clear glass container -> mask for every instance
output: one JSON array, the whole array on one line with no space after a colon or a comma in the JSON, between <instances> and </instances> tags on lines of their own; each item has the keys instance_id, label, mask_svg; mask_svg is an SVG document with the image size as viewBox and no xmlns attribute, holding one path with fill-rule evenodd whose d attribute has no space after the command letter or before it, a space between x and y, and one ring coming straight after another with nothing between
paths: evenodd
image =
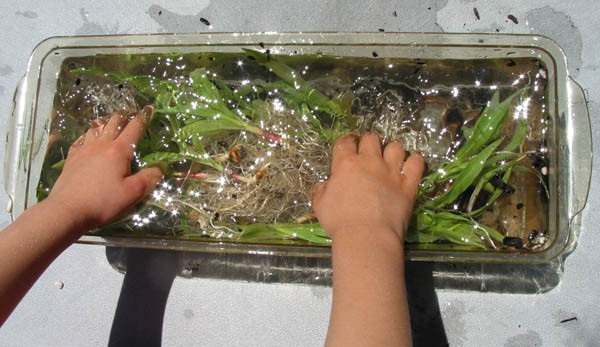
<instances>
[{"instance_id":1,"label":"clear glass container","mask_svg":"<svg viewBox=\"0 0 600 347\"><path fill-rule=\"evenodd\" d=\"M546 105L549 122L546 144L548 161L548 239L541 250L524 252L517 251L501 252L443 247L408 248L406 254L409 260L419 261L475 263L464 267L477 268L478 264L489 263L497 264L518 263L527 265L544 263L551 264L572 251L576 242L580 225L580 213L586 202L590 182L592 159L590 122L583 90L568 76L565 54L552 40L540 36L526 35L391 33L237 33L63 37L48 38L36 47L30 59L26 76L21 80L14 99L14 109L8 133L5 169L5 184L12 202L11 210L13 218L17 217L29 206L37 202L36 191L49 140L49 129L58 76L65 60L70 58L103 55L182 54L204 52L229 53L241 53L243 48L268 47L273 54L318 54L342 57L360 57L438 61L453 60L479 61L535 59L544 65L547 84ZM231 260L249 255L286 256L294 259L323 258L327 268L331 248L322 246L259 244L179 239L175 237L146 237L142 235L106 236L86 234L78 242L120 247L137 247L191 251L218 254L231 254ZM444 283L451 283L463 275L454 274ZM448 267L442 272L449 273L457 269ZM558 269L551 266L554 273Z\"/></svg>"}]
</instances>

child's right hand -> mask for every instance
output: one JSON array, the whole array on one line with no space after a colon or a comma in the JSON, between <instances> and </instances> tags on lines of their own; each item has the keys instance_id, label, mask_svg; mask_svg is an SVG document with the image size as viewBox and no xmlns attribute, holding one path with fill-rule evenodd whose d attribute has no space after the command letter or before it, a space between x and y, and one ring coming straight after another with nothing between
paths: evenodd
<instances>
[{"instance_id":1,"label":"child's right hand","mask_svg":"<svg viewBox=\"0 0 600 347\"><path fill-rule=\"evenodd\" d=\"M419 182L424 170L424 159L419 155L413 152L407 159L402 144L398 142L391 142L382 150L379 137L375 134L368 134L361 137L352 134L339 138L334 145L330 180L315 187L312 199L314 209L319 221L333 240L340 233L351 232L358 229L371 230L381 228L394 231L402 242L410 220Z\"/></svg>"}]
</instances>

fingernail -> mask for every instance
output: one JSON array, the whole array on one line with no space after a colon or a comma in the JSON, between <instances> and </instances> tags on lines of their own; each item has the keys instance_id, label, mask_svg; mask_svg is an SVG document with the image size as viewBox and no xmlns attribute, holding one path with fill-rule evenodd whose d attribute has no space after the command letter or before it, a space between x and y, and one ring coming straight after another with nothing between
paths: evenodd
<instances>
[{"instance_id":1,"label":"fingernail","mask_svg":"<svg viewBox=\"0 0 600 347\"><path fill-rule=\"evenodd\" d=\"M147 121L149 121L153 113L154 108L150 105L146 105L145 107L144 105L143 112L144 120Z\"/></svg>"},{"instance_id":2,"label":"fingernail","mask_svg":"<svg viewBox=\"0 0 600 347\"><path fill-rule=\"evenodd\" d=\"M159 172L153 177L154 183L153 181L151 185L150 183L147 187L145 194L148 194L152 192L159 183L163 180L164 176L165 175L161 172ZM152 167L161 169L157 166L150 166Z\"/></svg>"},{"instance_id":3,"label":"fingernail","mask_svg":"<svg viewBox=\"0 0 600 347\"><path fill-rule=\"evenodd\" d=\"M93 120L91 124L91 128L98 128L102 126L103 126L103 125L100 120L101 119L97 119Z\"/></svg>"},{"instance_id":4,"label":"fingernail","mask_svg":"<svg viewBox=\"0 0 600 347\"><path fill-rule=\"evenodd\" d=\"M356 141L358 142L360 140L361 136L358 132L359 131L354 131L350 133L347 136L351 137Z\"/></svg>"},{"instance_id":5,"label":"fingernail","mask_svg":"<svg viewBox=\"0 0 600 347\"><path fill-rule=\"evenodd\" d=\"M161 162L159 163L155 163L148 166L148 168L157 168L161 171L163 175L167 172L167 168L168 168L166 164Z\"/></svg>"}]
</instances>

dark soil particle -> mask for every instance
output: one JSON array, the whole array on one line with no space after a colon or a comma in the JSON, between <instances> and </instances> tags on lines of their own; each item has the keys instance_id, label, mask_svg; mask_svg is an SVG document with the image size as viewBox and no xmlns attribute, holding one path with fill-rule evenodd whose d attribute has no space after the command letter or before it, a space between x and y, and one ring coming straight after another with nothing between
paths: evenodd
<instances>
[{"instance_id":1,"label":"dark soil particle","mask_svg":"<svg viewBox=\"0 0 600 347\"><path fill-rule=\"evenodd\" d=\"M503 244L506 246L510 247L514 247L518 249L523 247L523 241L521 238L515 237L505 237L503 240Z\"/></svg>"}]
</instances>

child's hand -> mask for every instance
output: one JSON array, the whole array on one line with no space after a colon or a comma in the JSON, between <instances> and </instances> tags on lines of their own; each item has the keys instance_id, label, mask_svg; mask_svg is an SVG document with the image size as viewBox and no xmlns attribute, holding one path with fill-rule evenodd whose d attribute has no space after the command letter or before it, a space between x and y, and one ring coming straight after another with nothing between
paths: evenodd
<instances>
[{"instance_id":1,"label":"child's hand","mask_svg":"<svg viewBox=\"0 0 600 347\"><path fill-rule=\"evenodd\" d=\"M94 125L70 147L63 171L53 187L47 200L52 202L58 208L63 208L84 228L94 228L112 221L143 198L162 178L162 171L156 167L146 168L131 176L130 166L135 146L139 140L152 113L152 107L147 106L132 119L128 121L126 116L116 115L103 125Z\"/></svg>"},{"instance_id":2,"label":"child's hand","mask_svg":"<svg viewBox=\"0 0 600 347\"><path fill-rule=\"evenodd\" d=\"M382 153L379 136L370 133L362 137L353 134L339 138L333 146L331 176L328 181L315 187L313 194L313 207L320 223L334 240L337 233L359 229L371 230L381 228L395 231L402 241L411 216L419 182L424 169L424 162L421 156L413 153L406 160L404 148L400 142L392 142L387 145Z\"/></svg>"}]
</instances>

